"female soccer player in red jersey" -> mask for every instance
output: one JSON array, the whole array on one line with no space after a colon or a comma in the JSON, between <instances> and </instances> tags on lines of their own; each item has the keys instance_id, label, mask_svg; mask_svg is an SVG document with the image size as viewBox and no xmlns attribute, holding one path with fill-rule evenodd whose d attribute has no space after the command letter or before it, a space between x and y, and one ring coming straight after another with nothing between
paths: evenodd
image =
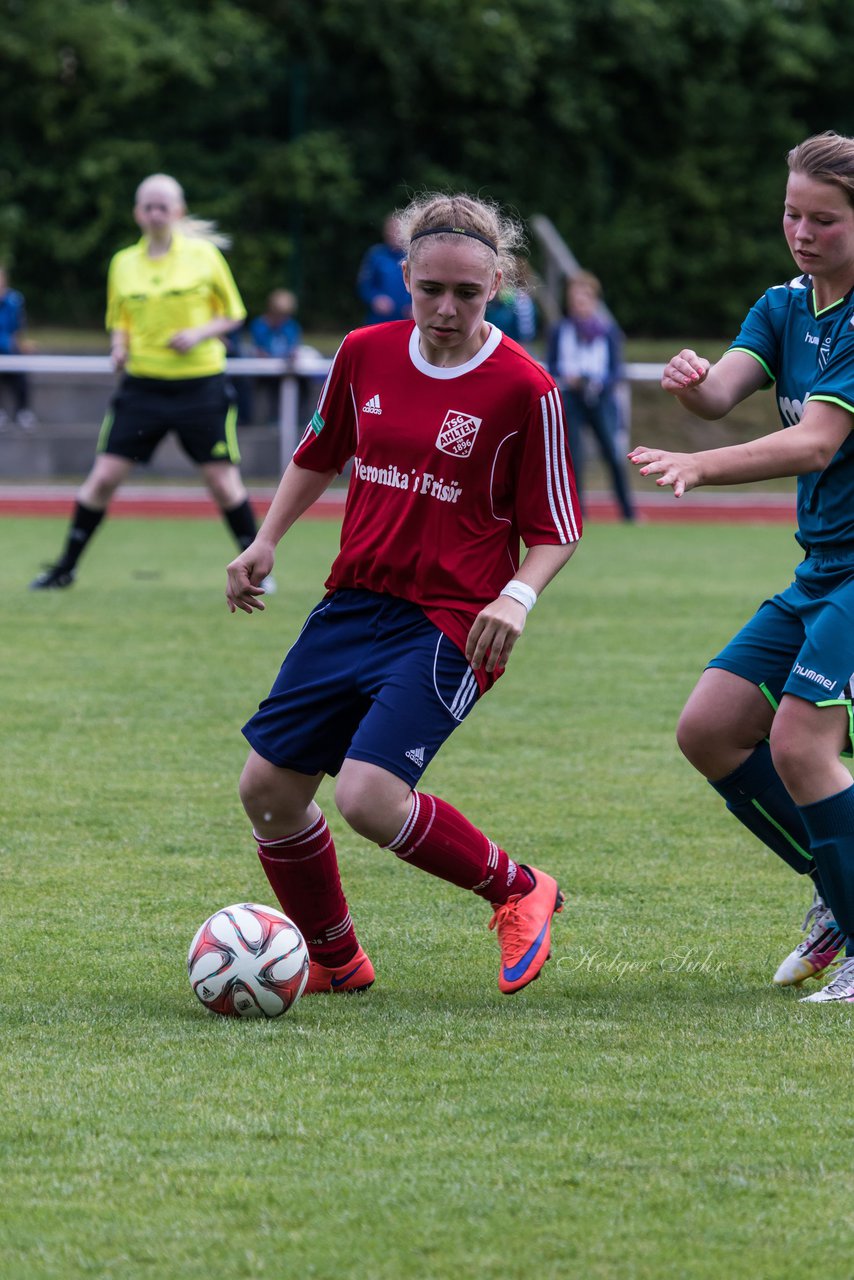
<instances>
[{"instance_id":1,"label":"female soccer player in red jersey","mask_svg":"<svg viewBox=\"0 0 854 1280\"><path fill-rule=\"evenodd\" d=\"M444 800L416 789L422 773L451 732L503 670L538 595L570 558L582 530L559 393L551 377L523 349L484 320L485 307L513 268L522 228L492 205L469 196L436 196L415 199L399 217L408 254L402 266L415 320L379 324L349 333L336 355L315 412L254 543L228 566L227 600L231 611L262 609L260 582L272 571L276 543L348 463L353 462L338 555L326 581L327 594L309 616L265 701L243 730L252 748L241 778L241 799L253 825L263 867L280 904L304 931L312 957L308 992L362 990L374 980L373 966L358 943L343 893L331 833L314 797L324 772L337 776L336 805L355 831L425 871L479 894L492 904L501 954L500 991L511 994L536 978L549 954L551 916L562 908L563 896L553 876L515 861ZM520 538L528 550L519 563Z\"/></svg>"}]
</instances>

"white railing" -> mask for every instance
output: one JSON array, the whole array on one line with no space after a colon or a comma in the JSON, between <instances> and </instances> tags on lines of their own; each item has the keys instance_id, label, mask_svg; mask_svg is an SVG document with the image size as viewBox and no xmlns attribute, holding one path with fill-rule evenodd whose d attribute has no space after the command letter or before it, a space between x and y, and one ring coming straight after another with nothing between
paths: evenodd
<instances>
[{"instance_id":1,"label":"white railing","mask_svg":"<svg viewBox=\"0 0 854 1280\"><path fill-rule=\"evenodd\" d=\"M301 382L306 379L323 380L331 367L332 360L311 348L303 348L290 360L253 357L227 359L226 370L232 376L275 378L279 380L278 405L279 455L282 471L290 460L305 426L299 417L299 392ZM78 377L90 374L115 374L109 356L15 354L0 356L0 372L20 372L59 377ZM632 382L660 381L663 365L650 363L627 363L625 367L625 377L629 390Z\"/></svg>"},{"instance_id":2,"label":"white railing","mask_svg":"<svg viewBox=\"0 0 854 1280\"><path fill-rule=\"evenodd\" d=\"M301 381L307 379L325 379L332 361L307 347L291 359L250 357L229 359L226 363L227 372L233 376L276 378L279 383L278 406L278 423L280 447L280 460L283 470L290 459L305 426L299 419L299 391ZM0 372L20 372L57 377L73 378L94 374L115 375L110 356L53 355L0 355Z\"/></svg>"}]
</instances>

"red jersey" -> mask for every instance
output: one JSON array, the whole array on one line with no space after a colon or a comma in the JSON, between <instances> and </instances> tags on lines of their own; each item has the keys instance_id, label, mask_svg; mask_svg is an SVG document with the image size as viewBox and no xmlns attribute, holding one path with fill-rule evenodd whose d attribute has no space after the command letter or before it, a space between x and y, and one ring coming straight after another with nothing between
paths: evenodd
<instances>
[{"instance_id":1,"label":"red jersey","mask_svg":"<svg viewBox=\"0 0 854 1280\"><path fill-rule=\"evenodd\" d=\"M420 355L417 327L407 320L356 330L343 339L321 393L318 408L295 453L295 464L315 471L341 470L353 459L338 554L326 583L327 589L360 588L396 596L416 604L463 651L474 618L516 574L521 545L567 544L580 538L582 520L566 438L560 394L549 374L522 348L494 327L481 350L464 365L448 368L432 366ZM494 679L481 668L475 674L483 689Z\"/></svg>"}]
</instances>

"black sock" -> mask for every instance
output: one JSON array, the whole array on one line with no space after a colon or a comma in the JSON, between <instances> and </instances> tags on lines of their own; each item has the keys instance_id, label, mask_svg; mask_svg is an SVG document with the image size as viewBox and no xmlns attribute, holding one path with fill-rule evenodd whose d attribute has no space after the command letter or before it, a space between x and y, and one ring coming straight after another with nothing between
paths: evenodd
<instances>
[{"instance_id":1,"label":"black sock","mask_svg":"<svg viewBox=\"0 0 854 1280\"><path fill-rule=\"evenodd\" d=\"M730 774L710 784L726 801L727 807L740 822L798 873L811 875L816 867L810 851L809 836L801 814L776 771L767 740L760 743L745 762Z\"/></svg>"},{"instance_id":2,"label":"black sock","mask_svg":"<svg viewBox=\"0 0 854 1280\"><path fill-rule=\"evenodd\" d=\"M73 570L86 547L107 512L88 507L78 501L75 507L64 550L57 567L66 570Z\"/></svg>"},{"instance_id":3,"label":"black sock","mask_svg":"<svg viewBox=\"0 0 854 1280\"><path fill-rule=\"evenodd\" d=\"M257 532L257 525L255 517L250 501L247 497L238 505L227 510L223 510L223 517L228 525L241 551L246 549L254 540Z\"/></svg>"}]
</instances>

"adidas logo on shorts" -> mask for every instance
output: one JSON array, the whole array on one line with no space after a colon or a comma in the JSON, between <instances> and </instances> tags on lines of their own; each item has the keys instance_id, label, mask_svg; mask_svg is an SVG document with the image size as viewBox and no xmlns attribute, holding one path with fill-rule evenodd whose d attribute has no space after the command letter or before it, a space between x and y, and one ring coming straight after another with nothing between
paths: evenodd
<instances>
[{"instance_id":1,"label":"adidas logo on shorts","mask_svg":"<svg viewBox=\"0 0 854 1280\"><path fill-rule=\"evenodd\" d=\"M423 767L425 759L425 752L423 747L411 748L405 752L405 756L411 761L419 767Z\"/></svg>"},{"instance_id":2,"label":"adidas logo on shorts","mask_svg":"<svg viewBox=\"0 0 854 1280\"><path fill-rule=\"evenodd\" d=\"M379 394L375 394L365 402L362 408L362 413L378 414L382 414Z\"/></svg>"}]
</instances>

